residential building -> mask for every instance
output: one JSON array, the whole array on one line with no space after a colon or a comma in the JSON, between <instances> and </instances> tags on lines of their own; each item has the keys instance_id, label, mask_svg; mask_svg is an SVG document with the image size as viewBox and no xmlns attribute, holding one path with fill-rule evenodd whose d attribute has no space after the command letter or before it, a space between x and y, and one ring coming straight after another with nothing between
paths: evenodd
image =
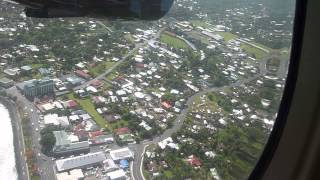
<instances>
[{"instance_id":1,"label":"residential building","mask_svg":"<svg viewBox=\"0 0 320 180\"><path fill-rule=\"evenodd\" d=\"M6 76L9 77L14 78L20 74L20 69L18 68L12 68L10 69L6 69L3 71Z\"/></svg>"},{"instance_id":2,"label":"residential building","mask_svg":"<svg viewBox=\"0 0 320 180\"><path fill-rule=\"evenodd\" d=\"M14 84L14 81L5 77L4 77L0 79L0 85L5 88L9 88L10 87Z\"/></svg>"},{"instance_id":3,"label":"residential building","mask_svg":"<svg viewBox=\"0 0 320 180\"><path fill-rule=\"evenodd\" d=\"M69 135L64 131L55 131L53 132L56 139L56 142L53 148L53 152L54 156L64 156L73 154L88 153L90 152L89 143L88 141L83 141L79 142L77 138L77 140L73 140L72 137L75 137Z\"/></svg>"}]
</instances>

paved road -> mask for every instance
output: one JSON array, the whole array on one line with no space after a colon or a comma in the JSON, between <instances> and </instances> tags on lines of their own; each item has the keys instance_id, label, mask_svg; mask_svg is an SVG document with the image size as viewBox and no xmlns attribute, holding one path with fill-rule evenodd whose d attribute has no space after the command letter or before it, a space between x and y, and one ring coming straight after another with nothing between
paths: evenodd
<instances>
[{"instance_id":1,"label":"paved road","mask_svg":"<svg viewBox=\"0 0 320 180\"><path fill-rule=\"evenodd\" d=\"M4 100L3 102L7 107L9 109L12 123L12 128L14 135L13 139L14 141L15 150L16 166L17 171L19 175L19 180L29 180L29 172L26 161L25 151L25 147L22 130L21 125L21 118L17 111L17 108L15 107L15 103L10 100L3 98Z\"/></svg>"},{"instance_id":2,"label":"paved road","mask_svg":"<svg viewBox=\"0 0 320 180\"><path fill-rule=\"evenodd\" d=\"M104 27L106 29L111 33L113 32L111 28L107 27L105 24L100 21L97 21L97 23Z\"/></svg>"},{"instance_id":3,"label":"paved road","mask_svg":"<svg viewBox=\"0 0 320 180\"><path fill-rule=\"evenodd\" d=\"M7 92L17 97L17 101L22 104L27 115L30 119L30 121L32 128L32 137L33 151L36 156L37 164L40 173L41 179L46 180L52 180L56 179L54 167L54 163L51 158L41 153L41 145L39 144L40 136L40 123L41 121L37 109L33 104L33 103L28 100L23 96L21 94L15 87L13 87L9 89L8 88Z\"/></svg>"}]
</instances>

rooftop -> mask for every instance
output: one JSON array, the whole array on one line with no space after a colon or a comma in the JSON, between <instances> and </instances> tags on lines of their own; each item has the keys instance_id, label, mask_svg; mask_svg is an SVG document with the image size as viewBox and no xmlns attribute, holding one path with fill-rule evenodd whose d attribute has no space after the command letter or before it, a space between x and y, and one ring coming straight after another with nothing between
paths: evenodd
<instances>
[{"instance_id":1,"label":"rooftop","mask_svg":"<svg viewBox=\"0 0 320 180\"><path fill-rule=\"evenodd\" d=\"M59 172L63 171L72 170L70 169L81 168L90 165L101 163L106 160L106 157L103 152L98 152L96 153L92 153L81 156L78 156L70 158L58 160L56 161L56 165L57 169Z\"/></svg>"},{"instance_id":2,"label":"rooftop","mask_svg":"<svg viewBox=\"0 0 320 180\"><path fill-rule=\"evenodd\" d=\"M116 161L124 159L130 159L134 157L134 155L132 151L128 148L127 147L125 148L118 149L116 150L110 151L110 155L113 160Z\"/></svg>"}]
</instances>

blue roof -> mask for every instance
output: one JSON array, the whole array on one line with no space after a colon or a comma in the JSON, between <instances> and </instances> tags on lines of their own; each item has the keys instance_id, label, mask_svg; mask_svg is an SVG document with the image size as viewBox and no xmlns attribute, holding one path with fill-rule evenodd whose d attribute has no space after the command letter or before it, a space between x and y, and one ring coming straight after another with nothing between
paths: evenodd
<instances>
[{"instance_id":1,"label":"blue roof","mask_svg":"<svg viewBox=\"0 0 320 180\"><path fill-rule=\"evenodd\" d=\"M128 168L129 164L130 163L126 160L120 160L120 168L123 169Z\"/></svg>"}]
</instances>

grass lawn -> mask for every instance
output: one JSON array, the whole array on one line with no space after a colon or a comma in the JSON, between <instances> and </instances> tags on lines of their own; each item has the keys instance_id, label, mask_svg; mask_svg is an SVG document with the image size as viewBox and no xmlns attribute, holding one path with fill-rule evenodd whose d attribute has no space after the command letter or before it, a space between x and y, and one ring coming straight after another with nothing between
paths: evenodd
<instances>
[{"instance_id":1,"label":"grass lawn","mask_svg":"<svg viewBox=\"0 0 320 180\"><path fill-rule=\"evenodd\" d=\"M199 33L194 31L189 31L191 32L187 32L188 36L189 36L194 39L199 40L204 44L209 44L209 41L207 37L205 37Z\"/></svg>"},{"instance_id":2,"label":"grass lawn","mask_svg":"<svg viewBox=\"0 0 320 180\"><path fill-rule=\"evenodd\" d=\"M256 60L257 58L258 60L263 58L266 54L265 52L261 50L246 44L242 43L241 43L240 47L250 56L255 56Z\"/></svg>"},{"instance_id":3,"label":"grass lawn","mask_svg":"<svg viewBox=\"0 0 320 180\"><path fill-rule=\"evenodd\" d=\"M123 127L127 127L128 126L128 122L124 120L120 120L112 123L110 123L110 126L113 128L111 129L115 129Z\"/></svg>"},{"instance_id":4,"label":"grass lawn","mask_svg":"<svg viewBox=\"0 0 320 180\"><path fill-rule=\"evenodd\" d=\"M224 41L226 42L232 39L237 39L238 37L238 36L233 34L229 32L219 32L216 34L222 35L220 36L224 37Z\"/></svg>"},{"instance_id":5,"label":"grass lawn","mask_svg":"<svg viewBox=\"0 0 320 180\"><path fill-rule=\"evenodd\" d=\"M191 20L191 23L192 25L197 27L198 26L205 28L210 28L210 26L208 24L201 20Z\"/></svg>"},{"instance_id":6,"label":"grass lawn","mask_svg":"<svg viewBox=\"0 0 320 180\"><path fill-rule=\"evenodd\" d=\"M31 176L31 180L41 180L40 176Z\"/></svg>"},{"instance_id":7,"label":"grass lawn","mask_svg":"<svg viewBox=\"0 0 320 180\"><path fill-rule=\"evenodd\" d=\"M117 75L117 73L113 72L109 73L106 77L106 79L110 80L110 81L114 79Z\"/></svg>"},{"instance_id":8,"label":"grass lawn","mask_svg":"<svg viewBox=\"0 0 320 180\"><path fill-rule=\"evenodd\" d=\"M274 49L271 48L259 43L255 42L251 42L251 43L256 45L260 47L270 51L270 52L274 50Z\"/></svg>"},{"instance_id":9,"label":"grass lawn","mask_svg":"<svg viewBox=\"0 0 320 180\"><path fill-rule=\"evenodd\" d=\"M33 69L37 69L43 66L42 64L33 64L32 62L31 66Z\"/></svg>"},{"instance_id":10,"label":"grass lawn","mask_svg":"<svg viewBox=\"0 0 320 180\"><path fill-rule=\"evenodd\" d=\"M177 38L166 33L162 33L164 34L161 34L160 39L161 42L168 44L168 45L174 47L172 48L181 49L188 49L189 47L186 43L178 38Z\"/></svg>"},{"instance_id":11,"label":"grass lawn","mask_svg":"<svg viewBox=\"0 0 320 180\"><path fill-rule=\"evenodd\" d=\"M90 73L94 75L95 76L97 76L102 73L107 69L111 68L115 63L114 62L106 61L104 62L103 62L92 68L89 68Z\"/></svg>"},{"instance_id":12,"label":"grass lawn","mask_svg":"<svg viewBox=\"0 0 320 180\"><path fill-rule=\"evenodd\" d=\"M71 93L67 95L69 99L72 99L76 101L83 109L84 110L88 112L88 113L101 128L109 128L109 127L103 117L99 115L95 108L90 99L76 99L78 98L74 97L74 94Z\"/></svg>"}]
</instances>

